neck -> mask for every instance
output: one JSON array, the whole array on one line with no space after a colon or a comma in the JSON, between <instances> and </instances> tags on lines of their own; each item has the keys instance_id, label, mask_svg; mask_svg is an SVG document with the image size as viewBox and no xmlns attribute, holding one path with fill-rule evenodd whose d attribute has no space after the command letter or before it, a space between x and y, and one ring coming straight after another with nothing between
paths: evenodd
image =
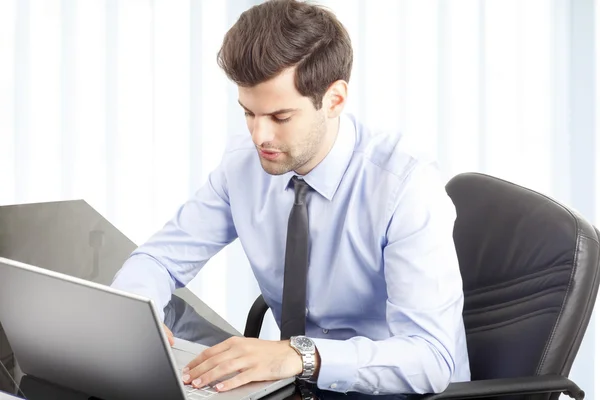
<instances>
[{"instance_id":1,"label":"neck","mask_svg":"<svg viewBox=\"0 0 600 400\"><path fill-rule=\"evenodd\" d=\"M338 134L340 121L340 117L335 118L327 120L327 131L321 147L312 159L307 163L297 170L295 172L301 175L306 175L316 167L320 162L324 160L329 153L333 146L336 140Z\"/></svg>"}]
</instances>

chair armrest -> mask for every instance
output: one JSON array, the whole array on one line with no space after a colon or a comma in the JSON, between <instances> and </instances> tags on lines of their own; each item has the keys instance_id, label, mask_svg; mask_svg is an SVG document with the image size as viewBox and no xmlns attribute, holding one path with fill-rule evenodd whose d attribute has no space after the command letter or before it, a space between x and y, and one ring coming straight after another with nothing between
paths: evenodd
<instances>
[{"instance_id":1,"label":"chair armrest","mask_svg":"<svg viewBox=\"0 0 600 400\"><path fill-rule=\"evenodd\" d=\"M244 333L244 337L249 337L258 338L260 333L264 318L266 312L269 308L264 299L260 294L253 304L250 310L248 315Z\"/></svg>"},{"instance_id":2,"label":"chair armrest","mask_svg":"<svg viewBox=\"0 0 600 400\"><path fill-rule=\"evenodd\" d=\"M577 400L582 400L586 394L576 384L567 378L559 375L543 375L538 376L501 379L495 379L465 382L451 383L443 393L426 395L422 399L432 400L437 399L452 399L459 398L463 399L501 396L506 395L515 395L562 392Z\"/></svg>"}]
</instances>

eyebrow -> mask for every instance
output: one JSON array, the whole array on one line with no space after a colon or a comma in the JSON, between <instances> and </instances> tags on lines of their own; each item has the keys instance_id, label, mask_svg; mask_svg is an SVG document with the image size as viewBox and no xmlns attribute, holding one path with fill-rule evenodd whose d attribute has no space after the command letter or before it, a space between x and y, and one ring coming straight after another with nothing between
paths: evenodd
<instances>
[{"instance_id":1,"label":"eyebrow","mask_svg":"<svg viewBox=\"0 0 600 400\"><path fill-rule=\"evenodd\" d=\"M292 112L300 110L297 108L287 108L285 109L280 109L273 112L263 114L261 115L269 116L273 116ZM254 114L245 106L238 100L238 102L242 108L243 108L248 112Z\"/></svg>"}]
</instances>

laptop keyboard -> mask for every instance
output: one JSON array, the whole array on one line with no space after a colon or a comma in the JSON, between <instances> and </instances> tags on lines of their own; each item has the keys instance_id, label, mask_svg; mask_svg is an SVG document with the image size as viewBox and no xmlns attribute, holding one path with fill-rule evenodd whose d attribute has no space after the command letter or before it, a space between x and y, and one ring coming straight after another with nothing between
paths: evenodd
<instances>
[{"instance_id":1,"label":"laptop keyboard","mask_svg":"<svg viewBox=\"0 0 600 400\"><path fill-rule=\"evenodd\" d=\"M176 346L172 348L173 353L179 374L183 376L182 369L203 350L202 348L198 349L192 348L195 344L188 343L179 339L176 339ZM212 383L212 385L197 389L191 385L184 385L185 394L187 399L196 400L207 399L219 393L212 387L218 383L234 375L233 374L224 377Z\"/></svg>"},{"instance_id":2,"label":"laptop keyboard","mask_svg":"<svg viewBox=\"0 0 600 400\"><path fill-rule=\"evenodd\" d=\"M208 386L203 387L198 389L190 385L185 385L184 387L187 399L198 400L202 399L206 399L213 396L218 393L212 387Z\"/></svg>"}]
</instances>

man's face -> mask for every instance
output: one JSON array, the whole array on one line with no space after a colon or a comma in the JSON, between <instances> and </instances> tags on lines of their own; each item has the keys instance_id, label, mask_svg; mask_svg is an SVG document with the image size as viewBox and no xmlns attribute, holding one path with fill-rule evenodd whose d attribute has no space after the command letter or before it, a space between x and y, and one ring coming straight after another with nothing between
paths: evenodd
<instances>
[{"instance_id":1,"label":"man's face","mask_svg":"<svg viewBox=\"0 0 600 400\"><path fill-rule=\"evenodd\" d=\"M310 99L299 94L295 87L294 80L294 69L288 69L276 77L268 81L251 88L239 87L239 102L244 109L249 131L256 146L262 167L268 174L279 175L293 170L301 174L307 174L314 166L313 160L321 148L327 131L326 117L323 110L316 110Z\"/></svg>"}]
</instances>

